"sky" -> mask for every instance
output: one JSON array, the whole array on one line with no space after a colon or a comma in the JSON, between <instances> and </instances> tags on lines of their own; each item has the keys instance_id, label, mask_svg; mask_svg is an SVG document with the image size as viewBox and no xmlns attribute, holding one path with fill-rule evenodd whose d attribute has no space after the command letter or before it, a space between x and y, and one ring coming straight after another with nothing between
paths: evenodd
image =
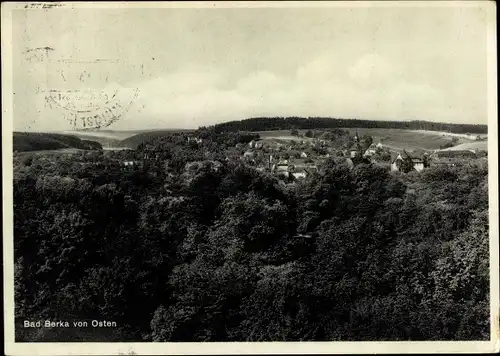
<instances>
[{"instance_id":1,"label":"sky","mask_svg":"<svg viewBox=\"0 0 500 356\"><path fill-rule=\"evenodd\" d=\"M487 124L487 25L485 9L480 7L348 7L296 8L164 8L15 10L13 16L13 56L14 130L65 130L71 127L65 105L76 97L57 99L59 106L48 106L44 100L49 90L86 90L91 87L94 93L115 93L121 110L119 119L107 128L116 130L131 129L190 128L258 116L320 116L385 120L424 120L441 122ZM102 110L110 101L95 95L77 103Z\"/></svg>"}]
</instances>

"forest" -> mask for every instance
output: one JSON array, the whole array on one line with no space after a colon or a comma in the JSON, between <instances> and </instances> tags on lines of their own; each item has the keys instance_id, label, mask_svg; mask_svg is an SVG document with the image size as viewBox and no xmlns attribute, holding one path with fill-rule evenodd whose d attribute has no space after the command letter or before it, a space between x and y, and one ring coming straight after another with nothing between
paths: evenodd
<instances>
[{"instance_id":1,"label":"forest","mask_svg":"<svg viewBox=\"0 0 500 356\"><path fill-rule=\"evenodd\" d=\"M435 166L420 172L394 173L362 160L351 167L331 157L313 176L292 186L282 184L274 177L254 169L237 160L224 159L229 146L252 139L252 134L206 132L204 145L189 144L181 134L158 138L133 150L113 152L91 151L65 155L14 154L14 232L16 341L254 341L489 340L488 169L480 165ZM116 321L117 328L85 328L33 329L21 327L24 320L94 320ZM130 169L123 169L122 160L141 160L148 150L160 153L161 158Z\"/></svg>"},{"instance_id":2,"label":"forest","mask_svg":"<svg viewBox=\"0 0 500 356\"><path fill-rule=\"evenodd\" d=\"M20 152L27 151L50 150L69 148L72 148L88 150L97 150L102 149L102 145L100 143L90 140L83 140L73 135L69 135L54 133L23 132L22 132L13 132L13 150Z\"/></svg>"},{"instance_id":3,"label":"forest","mask_svg":"<svg viewBox=\"0 0 500 356\"><path fill-rule=\"evenodd\" d=\"M416 121L393 121L371 120L347 119L320 117L258 117L242 120L232 121L214 125L214 127L218 132L237 131L241 130L246 131L288 130L295 129L311 129L316 128L320 129L331 128L378 128L395 129L420 130L441 131L455 133L463 133L488 134L487 125L465 124L456 124L424 121L420 120Z\"/></svg>"}]
</instances>

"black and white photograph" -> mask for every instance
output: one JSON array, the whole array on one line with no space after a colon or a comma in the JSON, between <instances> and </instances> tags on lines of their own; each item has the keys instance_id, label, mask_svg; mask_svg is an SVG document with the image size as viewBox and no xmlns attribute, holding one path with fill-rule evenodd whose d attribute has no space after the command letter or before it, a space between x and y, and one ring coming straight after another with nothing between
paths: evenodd
<instances>
[{"instance_id":1,"label":"black and white photograph","mask_svg":"<svg viewBox=\"0 0 500 356\"><path fill-rule=\"evenodd\" d=\"M495 2L487 1L189 2L76 2L2 3L2 126L4 286L6 355L329 353L499 352L498 238L498 148Z\"/></svg>"}]
</instances>

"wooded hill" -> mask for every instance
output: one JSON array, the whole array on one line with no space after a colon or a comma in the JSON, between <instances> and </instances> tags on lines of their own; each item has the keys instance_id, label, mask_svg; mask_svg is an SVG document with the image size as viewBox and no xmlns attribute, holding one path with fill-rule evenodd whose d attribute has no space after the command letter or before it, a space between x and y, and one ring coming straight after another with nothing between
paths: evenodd
<instances>
[{"instance_id":1,"label":"wooded hill","mask_svg":"<svg viewBox=\"0 0 500 356\"><path fill-rule=\"evenodd\" d=\"M324 128L383 128L415 130L444 131L454 133L462 133L487 134L487 125L457 124L422 121L387 121L331 118L325 117L256 117L238 121L232 121L214 125L217 132L230 131L259 131L280 130Z\"/></svg>"},{"instance_id":2,"label":"wooded hill","mask_svg":"<svg viewBox=\"0 0 500 356\"><path fill-rule=\"evenodd\" d=\"M84 149L102 149L101 144L97 142L88 140L84 140L72 135L68 135L52 133L22 132L13 132L13 150L19 152L26 151L49 150L69 148Z\"/></svg>"},{"instance_id":3,"label":"wooded hill","mask_svg":"<svg viewBox=\"0 0 500 356\"><path fill-rule=\"evenodd\" d=\"M186 131L193 131L187 129L185 130L159 130L144 132L134 135L123 140L119 143L118 147L124 147L128 148L135 149L141 144L146 143L160 137L168 136L177 133Z\"/></svg>"}]
</instances>

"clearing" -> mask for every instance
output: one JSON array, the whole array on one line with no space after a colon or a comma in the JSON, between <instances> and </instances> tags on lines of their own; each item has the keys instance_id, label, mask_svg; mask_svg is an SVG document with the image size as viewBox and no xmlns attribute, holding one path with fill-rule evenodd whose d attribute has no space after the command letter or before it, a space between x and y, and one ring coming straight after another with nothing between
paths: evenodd
<instances>
[{"instance_id":1,"label":"clearing","mask_svg":"<svg viewBox=\"0 0 500 356\"><path fill-rule=\"evenodd\" d=\"M404 149L412 151L415 150L433 150L440 149L441 146L452 141L454 137L458 140L454 149L473 149L465 147L487 147L487 141L477 141L470 139L465 135L451 134L435 131L414 130L394 129L372 128L344 128L353 136L358 132L359 136L368 135L372 137L374 143L381 143L388 148L398 151ZM292 136L290 130L274 130L272 131L257 131L262 139L266 140L293 140L297 141L304 140L312 140L309 138ZM299 130L300 134L304 134L307 130ZM487 135L481 135L482 138Z\"/></svg>"}]
</instances>

